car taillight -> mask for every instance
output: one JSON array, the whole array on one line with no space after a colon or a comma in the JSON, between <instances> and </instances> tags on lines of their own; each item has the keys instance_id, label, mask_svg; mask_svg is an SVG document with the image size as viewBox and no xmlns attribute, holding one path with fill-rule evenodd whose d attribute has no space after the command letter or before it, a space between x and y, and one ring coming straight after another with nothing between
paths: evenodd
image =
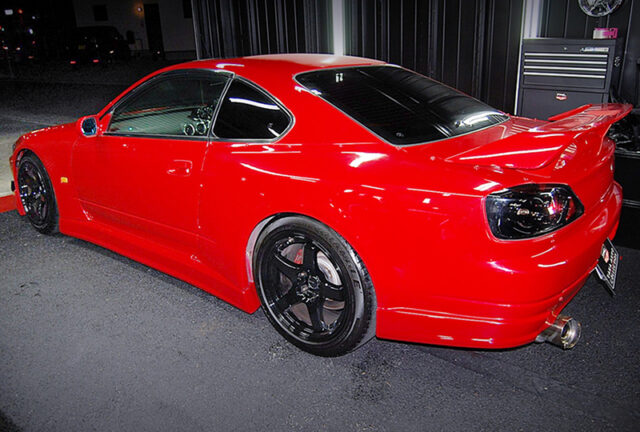
<instances>
[{"instance_id":1,"label":"car taillight","mask_svg":"<svg viewBox=\"0 0 640 432\"><path fill-rule=\"evenodd\" d=\"M568 224L584 213L584 207L572 190L567 185L551 184L525 184L490 194L486 200L486 209L489 226L494 236L500 239L520 239L536 237L556 230Z\"/></svg>"}]
</instances>

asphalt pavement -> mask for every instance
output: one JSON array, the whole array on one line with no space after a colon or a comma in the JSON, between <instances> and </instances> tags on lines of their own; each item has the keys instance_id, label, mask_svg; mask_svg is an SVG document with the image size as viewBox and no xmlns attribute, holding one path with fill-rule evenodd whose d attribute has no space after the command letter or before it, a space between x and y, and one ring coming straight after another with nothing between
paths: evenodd
<instances>
[{"instance_id":1,"label":"asphalt pavement","mask_svg":"<svg viewBox=\"0 0 640 432\"><path fill-rule=\"evenodd\" d=\"M192 286L92 244L61 235L42 236L14 211L0 214L0 431L246 431L251 430L334 431L454 431L467 430L542 431L553 430L612 431L637 430L640 419L640 334L639 330L640 302L640 250L620 247L622 257L616 297L611 297L593 276L564 311L583 323L582 340L568 352L547 344L534 344L510 350L479 351L374 340L349 355L333 359L313 357L284 342L260 311L250 316ZM17 117L44 124L53 123L57 116L75 117L96 111L119 89L112 85L36 84L16 91L21 84L0 82L3 94L28 93L36 101L26 105L0 100L0 133ZM46 108L47 95L56 95L53 108ZM9 127L29 129L27 122Z\"/></svg>"}]
</instances>

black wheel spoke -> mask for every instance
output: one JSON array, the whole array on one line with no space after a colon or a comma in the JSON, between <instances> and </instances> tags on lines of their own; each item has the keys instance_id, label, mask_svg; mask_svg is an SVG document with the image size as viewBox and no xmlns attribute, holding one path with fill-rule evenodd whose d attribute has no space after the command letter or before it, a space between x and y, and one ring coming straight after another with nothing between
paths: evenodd
<instances>
[{"instance_id":1,"label":"black wheel spoke","mask_svg":"<svg viewBox=\"0 0 640 432\"><path fill-rule=\"evenodd\" d=\"M326 325L324 322L322 301L317 301L306 304L314 331L319 332L323 331L327 329Z\"/></svg>"},{"instance_id":2,"label":"black wheel spoke","mask_svg":"<svg viewBox=\"0 0 640 432\"><path fill-rule=\"evenodd\" d=\"M43 215L43 212L44 204L41 200L37 200L35 210L38 217L42 219Z\"/></svg>"},{"instance_id":3,"label":"black wheel spoke","mask_svg":"<svg viewBox=\"0 0 640 432\"><path fill-rule=\"evenodd\" d=\"M321 297L337 301L345 301L344 290L342 287L336 286L327 282L321 283L321 288L320 293Z\"/></svg>"},{"instance_id":4,"label":"black wheel spoke","mask_svg":"<svg viewBox=\"0 0 640 432\"><path fill-rule=\"evenodd\" d=\"M34 172L34 171L33 167L29 166L27 166L25 170L25 174L30 180L29 184L32 184L33 182L37 182L37 178Z\"/></svg>"},{"instance_id":5,"label":"black wheel spoke","mask_svg":"<svg viewBox=\"0 0 640 432\"><path fill-rule=\"evenodd\" d=\"M46 202L46 189L45 191L42 177L35 166L30 162L25 162L20 168L18 177L21 197L25 210L29 215L32 221L36 223L41 223L45 220L47 207Z\"/></svg>"},{"instance_id":6,"label":"black wheel spoke","mask_svg":"<svg viewBox=\"0 0 640 432\"><path fill-rule=\"evenodd\" d=\"M41 233L48 234L57 228L57 220L54 191L51 185L45 169L41 162L35 156L27 155L22 158L19 164L17 176L18 189L21 201L25 211L32 225Z\"/></svg>"},{"instance_id":7,"label":"black wheel spoke","mask_svg":"<svg viewBox=\"0 0 640 432\"><path fill-rule=\"evenodd\" d=\"M311 242L309 242L304 244L303 260L303 264L304 268L310 271L315 271L317 268L317 256L318 250L316 246Z\"/></svg>"},{"instance_id":8,"label":"black wheel spoke","mask_svg":"<svg viewBox=\"0 0 640 432\"><path fill-rule=\"evenodd\" d=\"M299 273L302 269L300 266L289 261L284 257L277 251L274 254L276 268L283 274L293 283L295 283Z\"/></svg>"},{"instance_id":9,"label":"black wheel spoke","mask_svg":"<svg viewBox=\"0 0 640 432\"><path fill-rule=\"evenodd\" d=\"M301 302L296 293L295 287L292 287L283 295L274 302L275 307L279 310L283 312L293 305Z\"/></svg>"}]
</instances>

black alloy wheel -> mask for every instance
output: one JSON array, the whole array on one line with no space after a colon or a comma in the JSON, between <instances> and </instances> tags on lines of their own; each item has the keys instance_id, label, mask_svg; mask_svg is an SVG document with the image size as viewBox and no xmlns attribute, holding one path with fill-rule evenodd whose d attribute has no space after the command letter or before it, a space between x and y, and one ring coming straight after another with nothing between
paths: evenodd
<instances>
[{"instance_id":1,"label":"black alloy wheel","mask_svg":"<svg viewBox=\"0 0 640 432\"><path fill-rule=\"evenodd\" d=\"M345 240L332 230L312 219L300 217L284 217L267 226L258 239L254 264L257 290L264 310L269 320L284 337L303 350L322 356L338 356L353 350L370 339L375 334L375 295L370 278L361 260Z\"/></svg>"},{"instance_id":2,"label":"black alloy wheel","mask_svg":"<svg viewBox=\"0 0 640 432\"><path fill-rule=\"evenodd\" d=\"M51 182L41 161L34 154L26 154L20 160L18 166L18 173L17 178L20 197L22 204L31 224L40 232L44 234L48 234L54 232L57 228L58 217L54 192Z\"/></svg>"}]
</instances>

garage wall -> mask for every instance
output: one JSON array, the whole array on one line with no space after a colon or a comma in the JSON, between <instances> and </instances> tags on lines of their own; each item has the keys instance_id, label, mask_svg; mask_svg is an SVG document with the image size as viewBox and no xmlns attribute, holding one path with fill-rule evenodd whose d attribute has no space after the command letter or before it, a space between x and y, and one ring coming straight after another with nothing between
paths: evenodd
<instances>
[{"instance_id":1,"label":"garage wall","mask_svg":"<svg viewBox=\"0 0 640 432\"><path fill-rule=\"evenodd\" d=\"M127 31L133 31L135 39L140 41L137 47L132 46L131 49L146 49L148 46L143 18L136 13L136 2L131 0L120 2L110 2L99 0L73 0L76 22L78 27L88 26L105 25L116 27L123 37L125 36ZM97 5L103 5L106 7L108 19L105 21L96 21L94 17L93 7Z\"/></svg>"},{"instance_id":2,"label":"garage wall","mask_svg":"<svg viewBox=\"0 0 640 432\"><path fill-rule=\"evenodd\" d=\"M193 33L193 20L185 15L182 1L170 0L155 0L151 1L131 0L73 0L76 22L78 26L84 26L107 25L116 27L124 37L127 31L133 31L136 43L129 46L133 50L144 51L149 49L144 17L144 3L158 4L160 15L163 45L166 53L178 58L194 58L195 48ZM106 8L108 20L104 21L95 21L93 9L95 5L101 5Z\"/></svg>"},{"instance_id":3,"label":"garage wall","mask_svg":"<svg viewBox=\"0 0 640 432\"><path fill-rule=\"evenodd\" d=\"M637 62L640 58L640 0L625 0L617 10L608 16L600 18L589 17L581 11L577 1L573 0L545 0L543 6L541 27L539 37L579 38L591 39L595 27L618 27L618 41L617 52L620 57L620 66L615 69L613 83L619 94L625 101L638 103L638 96L636 92Z\"/></svg>"},{"instance_id":4,"label":"garage wall","mask_svg":"<svg viewBox=\"0 0 640 432\"><path fill-rule=\"evenodd\" d=\"M332 52L331 22L331 0L192 0L197 44L200 52L200 58L214 58L276 53L315 52Z\"/></svg>"},{"instance_id":5,"label":"garage wall","mask_svg":"<svg viewBox=\"0 0 640 432\"><path fill-rule=\"evenodd\" d=\"M346 0L347 50L348 54L376 58L410 68L450 85L507 112L513 112L514 107L522 15L524 0L503 1L495 0Z\"/></svg>"}]
</instances>

